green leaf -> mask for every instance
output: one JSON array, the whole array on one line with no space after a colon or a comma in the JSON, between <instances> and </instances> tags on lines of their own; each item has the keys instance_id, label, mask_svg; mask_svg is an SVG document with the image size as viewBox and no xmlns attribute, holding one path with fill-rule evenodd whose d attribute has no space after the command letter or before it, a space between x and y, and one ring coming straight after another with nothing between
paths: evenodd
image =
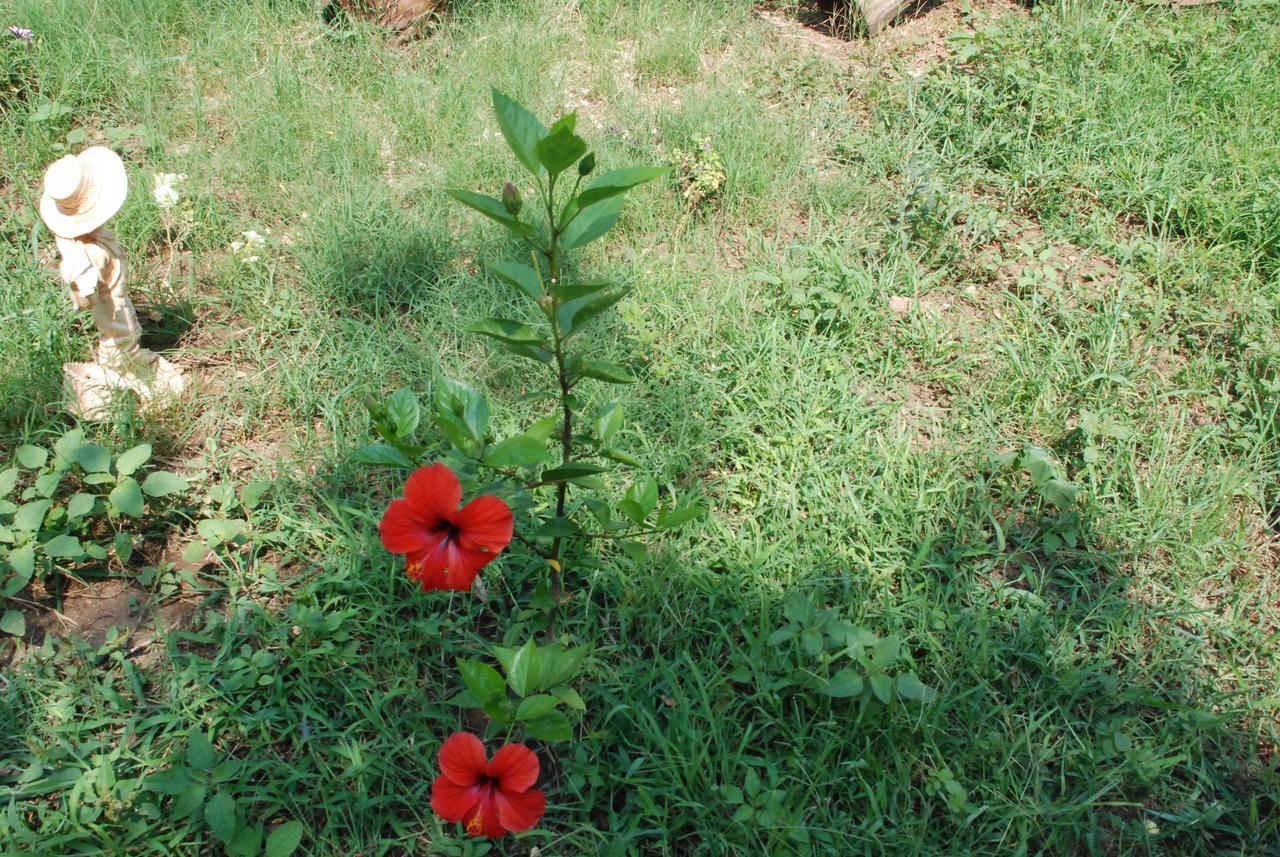
<instances>
[{"instance_id":1,"label":"green leaf","mask_svg":"<svg viewBox=\"0 0 1280 857\"><path fill-rule=\"evenodd\" d=\"M273 482L269 480L255 480L244 485L240 490L240 497L241 503L245 509L251 511L259 505L264 495L272 487Z\"/></svg>"},{"instance_id":2,"label":"green leaf","mask_svg":"<svg viewBox=\"0 0 1280 857\"><path fill-rule=\"evenodd\" d=\"M211 546L216 546L231 541L244 534L247 529L247 523L242 520L218 519L204 519L197 524L197 532Z\"/></svg>"},{"instance_id":3,"label":"green leaf","mask_svg":"<svg viewBox=\"0 0 1280 857\"><path fill-rule=\"evenodd\" d=\"M537 346L546 349L551 346L530 326L514 320L497 318L490 318L479 321L467 326L467 331L512 344Z\"/></svg>"},{"instance_id":4,"label":"green leaf","mask_svg":"<svg viewBox=\"0 0 1280 857\"><path fill-rule=\"evenodd\" d=\"M572 709L579 711L585 711L586 707L585 703L577 691L569 687L552 687L549 691L562 702Z\"/></svg>"},{"instance_id":5,"label":"green leaf","mask_svg":"<svg viewBox=\"0 0 1280 857\"><path fill-rule=\"evenodd\" d=\"M685 504L660 512L656 526L661 529L672 529L683 525L704 515L706 511L705 507L696 503Z\"/></svg>"},{"instance_id":6,"label":"green leaf","mask_svg":"<svg viewBox=\"0 0 1280 857\"><path fill-rule=\"evenodd\" d=\"M304 830L302 823L295 820L280 825L271 831L267 838L265 847L266 857L290 857L296 850L301 842Z\"/></svg>"},{"instance_id":7,"label":"green leaf","mask_svg":"<svg viewBox=\"0 0 1280 857\"><path fill-rule=\"evenodd\" d=\"M558 175L573 165L587 153L587 143L573 132L576 126L576 110L561 118L550 129L546 135L536 143L536 153L539 161L553 177Z\"/></svg>"},{"instance_id":8,"label":"green leaf","mask_svg":"<svg viewBox=\"0 0 1280 857\"><path fill-rule=\"evenodd\" d=\"M489 414L487 402L482 395L465 384L443 378L436 385L433 397L433 403L437 425L451 443L460 450L469 453L478 451L487 433Z\"/></svg>"},{"instance_id":9,"label":"green leaf","mask_svg":"<svg viewBox=\"0 0 1280 857\"><path fill-rule=\"evenodd\" d=\"M572 520L566 517L553 517L545 522L533 533L532 537L538 539L549 539L570 537L578 534L580 530Z\"/></svg>"},{"instance_id":10,"label":"green leaf","mask_svg":"<svg viewBox=\"0 0 1280 857\"><path fill-rule=\"evenodd\" d=\"M45 466L48 459L48 455L47 451L39 447L24 444L17 447L15 453L17 461L22 467L34 470Z\"/></svg>"},{"instance_id":11,"label":"green leaf","mask_svg":"<svg viewBox=\"0 0 1280 857\"><path fill-rule=\"evenodd\" d=\"M494 700L505 698L506 684L501 676L495 669L480 661L471 659L458 659L457 665L465 685L482 705L486 704Z\"/></svg>"},{"instance_id":12,"label":"green leaf","mask_svg":"<svg viewBox=\"0 0 1280 857\"><path fill-rule=\"evenodd\" d=\"M260 825L252 825L242 822L237 822L231 841L227 845L227 853L233 857L259 857L262 845L262 829Z\"/></svg>"},{"instance_id":13,"label":"green leaf","mask_svg":"<svg viewBox=\"0 0 1280 857\"><path fill-rule=\"evenodd\" d=\"M556 321L562 337L567 338L579 331L586 322L607 310L627 294L628 290L620 289L614 291L600 292L561 304L556 311Z\"/></svg>"},{"instance_id":14,"label":"green leaf","mask_svg":"<svg viewBox=\"0 0 1280 857\"><path fill-rule=\"evenodd\" d=\"M569 250L583 246L601 237L609 231L619 218L622 212L624 197L615 196L583 208L565 228L561 238L564 249Z\"/></svg>"},{"instance_id":15,"label":"green leaf","mask_svg":"<svg viewBox=\"0 0 1280 857\"><path fill-rule=\"evenodd\" d=\"M823 689L824 694L837 698L847 698L861 694L864 686L863 678L854 670L850 668L843 668L831 677Z\"/></svg>"},{"instance_id":16,"label":"green leaf","mask_svg":"<svg viewBox=\"0 0 1280 857\"><path fill-rule=\"evenodd\" d=\"M595 428L597 438L603 443L608 441L624 426L625 413L621 404L613 400L602 407L596 419Z\"/></svg>"},{"instance_id":17,"label":"green leaf","mask_svg":"<svg viewBox=\"0 0 1280 857\"><path fill-rule=\"evenodd\" d=\"M84 557L84 550L78 538L65 534L54 537L41 546L41 550L44 555L53 558L80 559Z\"/></svg>"},{"instance_id":18,"label":"green leaf","mask_svg":"<svg viewBox=\"0 0 1280 857\"><path fill-rule=\"evenodd\" d=\"M588 652L586 646L566 649L553 645L544 647L540 651L542 666L541 687L551 689L563 684L576 676Z\"/></svg>"},{"instance_id":19,"label":"green leaf","mask_svg":"<svg viewBox=\"0 0 1280 857\"><path fill-rule=\"evenodd\" d=\"M600 449L600 455L613 461L632 467L641 467L641 462L633 456L623 451L611 448Z\"/></svg>"},{"instance_id":20,"label":"green leaf","mask_svg":"<svg viewBox=\"0 0 1280 857\"><path fill-rule=\"evenodd\" d=\"M544 442L550 437L552 433L557 431L563 426L563 417L558 414L554 414L534 423L525 434L539 441Z\"/></svg>"},{"instance_id":21,"label":"green leaf","mask_svg":"<svg viewBox=\"0 0 1280 857\"><path fill-rule=\"evenodd\" d=\"M26 631L26 623L24 614L17 610L6 610L0 618L0 632L19 637L24 636Z\"/></svg>"},{"instance_id":22,"label":"green leaf","mask_svg":"<svg viewBox=\"0 0 1280 857\"><path fill-rule=\"evenodd\" d=\"M144 786L149 790L168 795L179 795L191 785L191 779L186 768L180 767L172 767L149 775L144 782Z\"/></svg>"},{"instance_id":23,"label":"green leaf","mask_svg":"<svg viewBox=\"0 0 1280 857\"><path fill-rule=\"evenodd\" d=\"M562 214L561 221L566 222L575 216L579 211L592 205L623 193L629 189L670 172L670 167L650 167L638 166L604 172L593 181L574 199L567 204Z\"/></svg>"},{"instance_id":24,"label":"green leaf","mask_svg":"<svg viewBox=\"0 0 1280 857\"><path fill-rule=\"evenodd\" d=\"M547 469L542 472L540 478L542 482L572 481L601 473L607 472L607 468L597 465L586 463L576 463Z\"/></svg>"},{"instance_id":25,"label":"green leaf","mask_svg":"<svg viewBox=\"0 0 1280 857\"><path fill-rule=\"evenodd\" d=\"M873 674L870 678L870 683L873 694L878 700L884 704L889 704L892 698L892 679L883 674Z\"/></svg>"},{"instance_id":26,"label":"green leaf","mask_svg":"<svg viewBox=\"0 0 1280 857\"><path fill-rule=\"evenodd\" d=\"M64 465L68 466L75 461L75 454L80 447L84 445L85 441L84 431L77 427L65 433L54 445L54 452Z\"/></svg>"},{"instance_id":27,"label":"green leaf","mask_svg":"<svg viewBox=\"0 0 1280 857\"><path fill-rule=\"evenodd\" d=\"M207 794L207 787L197 783L190 783L176 796L172 806L172 814L178 818L185 819L193 815L202 805Z\"/></svg>"},{"instance_id":28,"label":"green leaf","mask_svg":"<svg viewBox=\"0 0 1280 857\"><path fill-rule=\"evenodd\" d=\"M415 464L399 448L383 443L377 443L360 446L352 454L352 460L357 463L375 466L405 468L412 468Z\"/></svg>"},{"instance_id":29,"label":"green leaf","mask_svg":"<svg viewBox=\"0 0 1280 857\"><path fill-rule=\"evenodd\" d=\"M386 414L394 427L397 437L401 439L409 439L417 429L420 421L421 411L417 397L412 390L406 387L398 390L389 397L386 403Z\"/></svg>"},{"instance_id":30,"label":"green leaf","mask_svg":"<svg viewBox=\"0 0 1280 857\"><path fill-rule=\"evenodd\" d=\"M638 479L628 488L623 502L619 504L620 511L634 522L641 525L656 506L658 501L658 487L656 482L651 476L645 475Z\"/></svg>"},{"instance_id":31,"label":"green leaf","mask_svg":"<svg viewBox=\"0 0 1280 857\"><path fill-rule=\"evenodd\" d=\"M0 498L8 496L12 491L16 485L18 477L20 472L18 468L9 468L0 472Z\"/></svg>"},{"instance_id":32,"label":"green leaf","mask_svg":"<svg viewBox=\"0 0 1280 857\"><path fill-rule=\"evenodd\" d=\"M515 720L519 721L535 719L542 717L554 710L561 703L557 697L547 694L538 694L524 699L520 702L515 715Z\"/></svg>"},{"instance_id":33,"label":"green leaf","mask_svg":"<svg viewBox=\"0 0 1280 857\"><path fill-rule=\"evenodd\" d=\"M108 499L118 512L133 518L141 518L144 513L144 498L142 489L134 478L126 475L109 494Z\"/></svg>"},{"instance_id":34,"label":"green leaf","mask_svg":"<svg viewBox=\"0 0 1280 857\"><path fill-rule=\"evenodd\" d=\"M199 771L208 771L212 769L217 761L216 753L208 737L199 729L194 728L188 731L186 753L187 764L192 768Z\"/></svg>"},{"instance_id":35,"label":"green leaf","mask_svg":"<svg viewBox=\"0 0 1280 857\"><path fill-rule=\"evenodd\" d=\"M881 670L893 665L897 661L900 651L900 640L895 634L880 639L875 645L872 652L871 661L872 665Z\"/></svg>"},{"instance_id":36,"label":"green leaf","mask_svg":"<svg viewBox=\"0 0 1280 857\"><path fill-rule=\"evenodd\" d=\"M144 443L134 447L118 456L116 462L116 473L121 476L130 476L150 460L153 450L150 444Z\"/></svg>"},{"instance_id":37,"label":"green leaf","mask_svg":"<svg viewBox=\"0 0 1280 857\"><path fill-rule=\"evenodd\" d=\"M97 443L89 443L80 447L74 454L74 459L87 473L104 473L109 471L111 459L107 449Z\"/></svg>"},{"instance_id":38,"label":"green leaf","mask_svg":"<svg viewBox=\"0 0 1280 857\"><path fill-rule=\"evenodd\" d=\"M914 674L909 673L896 677L895 682L895 687L900 698L920 702L932 702L936 697L936 691L923 684Z\"/></svg>"},{"instance_id":39,"label":"green leaf","mask_svg":"<svg viewBox=\"0 0 1280 857\"><path fill-rule=\"evenodd\" d=\"M493 197L461 189L446 189L446 193L458 201L520 235L531 237L533 233L532 226L513 217L507 212L501 201Z\"/></svg>"},{"instance_id":40,"label":"green leaf","mask_svg":"<svg viewBox=\"0 0 1280 857\"><path fill-rule=\"evenodd\" d=\"M564 713L554 710L538 718L527 721L525 725L525 731L532 738L545 741L569 741L572 737L572 725Z\"/></svg>"},{"instance_id":41,"label":"green leaf","mask_svg":"<svg viewBox=\"0 0 1280 857\"><path fill-rule=\"evenodd\" d=\"M211 831L217 838L225 843L229 843L236 830L236 805L234 799L225 792L219 792L210 800L205 809L205 819Z\"/></svg>"},{"instance_id":42,"label":"green leaf","mask_svg":"<svg viewBox=\"0 0 1280 857\"><path fill-rule=\"evenodd\" d=\"M142 482L141 489L146 495L152 497L163 497L188 490L189 484L185 478L168 471L154 471Z\"/></svg>"},{"instance_id":43,"label":"green leaf","mask_svg":"<svg viewBox=\"0 0 1280 857\"><path fill-rule=\"evenodd\" d=\"M542 169L537 156L537 147L539 142L548 135L549 131L531 112L517 102L495 88L491 88L492 101L499 127L510 149L520 162L535 176L541 175Z\"/></svg>"},{"instance_id":44,"label":"green leaf","mask_svg":"<svg viewBox=\"0 0 1280 857\"><path fill-rule=\"evenodd\" d=\"M28 545L12 550L8 557L8 562L18 576L25 583L32 578L35 568L35 557L34 546Z\"/></svg>"},{"instance_id":45,"label":"green leaf","mask_svg":"<svg viewBox=\"0 0 1280 857\"><path fill-rule=\"evenodd\" d=\"M541 670L538 646L531 639L515 653L508 669L507 681L512 690L521 698L539 686Z\"/></svg>"},{"instance_id":46,"label":"green leaf","mask_svg":"<svg viewBox=\"0 0 1280 857\"><path fill-rule=\"evenodd\" d=\"M545 462L550 457L544 442L526 434L522 434L508 438L486 450L484 457L485 464L498 468L510 468L536 466Z\"/></svg>"},{"instance_id":47,"label":"green leaf","mask_svg":"<svg viewBox=\"0 0 1280 857\"><path fill-rule=\"evenodd\" d=\"M40 499L22 505L14 514L12 525L17 530L29 532L37 532L43 524L46 515L52 505L52 501L47 499Z\"/></svg>"},{"instance_id":48,"label":"green leaf","mask_svg":"<svg viewBox=\"0 0 1280 857\"><path fill-rule=\"evenodd\" d=\"M106 548L98 544L91 542L82 543L82 548L86 557L99 561L107 559L108 555Z\"/></svg>"},{"instance_id":49,"label":"green leaf","mask_svg":"<svg viewBox=\"0 0 1280 857\"><path fill-rule=\"evenodd\" d=\"M61 471L55 470L40 475L34 482L34 487L36 492L39 496L52 498L57 491L64 473Z\"/></svg>"},{"instance_id":50,"label":"green leaf","mask_svg":"<svg viewBox=\"0 0 1280 857\"><path fill-rule=\"evenodd\" d=\"M1075 505L1079 492L1078 486L1069 481L1054 477L1046 482L1038 489L1042 496L1061 511L1068 511Z\"/></svg>"},{"instance_id":51,"label":"green leaf","mask_svg":"<svg viewBox=\"0 0 1280 857\"><path fill-rule=\"evenodd\" d=\"M77 493L70 498L67 507L67 514L69 519L74 520L90 514L95 509L97 498L93 495L82 493Z\"/></svg>"},{"instance_id":52,"label":"green leaf","mask_svg":"<svg viewBox=\"0 0 1280 857\"><path fill-rule=\"evenodd\" d=\"M544 291L542 283L538 273L535 269L527 265L505 262L490 262L485 265L487 269L504 281L529 297L536 301L543 295Z\"/></svg>"},{"instance_id":53,"label":"green leaf","mask_svg":"<svg viewBox=\"0 0 1280 857\"><path fill-rule=\"evenodd\" d=\"M581 378L591 378L614 384L628 384L635 383L637 379L626 367L610 362L598 360L580 360L574 362L572 373L575 380Z\"/></svg>"},{"instance_id":54,"label":"green leaf","mask_svg":"<svg viewBox=\"0 0 1280 857\"><path fill-rule=\"evenodd\" d=\"M128 564L133 554L133 544L132 537L129 533L121 531L116 533L113 539L113 546L117 556L121 563Z\"/></svg>"}]
</instances>

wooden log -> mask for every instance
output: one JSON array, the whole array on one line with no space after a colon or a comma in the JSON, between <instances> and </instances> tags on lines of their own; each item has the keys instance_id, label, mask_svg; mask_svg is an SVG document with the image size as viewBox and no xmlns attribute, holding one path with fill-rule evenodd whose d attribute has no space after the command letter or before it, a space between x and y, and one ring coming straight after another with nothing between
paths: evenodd
<instances>
[{"instance_id":1,"label":"wooden log","mask_svg":"<svg viewBox=\"0 0 1280 857\"><path fill-rule=\"evenodd\" d=\"M886 26L898 17L905 9L914 4L918 0L855 0L860 11L870 36L875 36Z\"/></svg>"}]
</instances>

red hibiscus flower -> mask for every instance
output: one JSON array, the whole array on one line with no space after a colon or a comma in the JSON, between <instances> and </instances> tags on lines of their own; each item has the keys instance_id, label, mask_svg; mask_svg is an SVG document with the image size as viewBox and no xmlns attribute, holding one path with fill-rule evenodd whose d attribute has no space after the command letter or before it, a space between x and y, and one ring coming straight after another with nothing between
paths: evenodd
<instances>
[{"instance_id":1,"label":"red hibiscus flower","mask_svg":"<svg viewBox=\"0 0 1280 857\"><path fill-rule=\"evenodd\" d=\"M383 545L389 552L407 555L407 574L420 582L424 591L434 589L469 590L479 571L508 545L513 535L513 513L504 501L492 495L480 496L459 510L462 492L458 477L443 463L417 469L407 480L403 498L392 500L381 521L379 531Z\"/></svg>"},{"instance_id":2,"label":"red hibiscus flower","mask_svg":"<svg viewBox=\"0 0 1280 857\"><path fill-rule=\"evenodd\" d=\"M537 824L546 809L546 798L541 790L531 788L538 778L540 767L538 757L522 743L503 745L488 762L483 743L474 735L458 732L446 739L439 752L440 775L432 785L431 806L440 817L450 822L463 822L469 835L498 839L509 833L529 830Z\"/></svg>"}]
</instances>

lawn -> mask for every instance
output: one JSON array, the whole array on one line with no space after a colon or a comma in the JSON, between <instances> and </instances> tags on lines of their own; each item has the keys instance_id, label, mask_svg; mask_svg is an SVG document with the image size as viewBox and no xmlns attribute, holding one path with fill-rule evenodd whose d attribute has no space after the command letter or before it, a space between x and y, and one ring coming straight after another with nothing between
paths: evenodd
<instances>
[{"instance_id":1,"label":"lawn","mask_svg":"<svg viewBox=\"0 0 1280 857\"><path fill-rule=\"evenodd\" d=\"M1280 855L1280 141L1280 8L1271 0L1180 8L1085 0L1035 4L948 0L874 40L840 40L805 24L809 9L736 0L457 0L437 24L405 40L342 17L327 25L311 0L11 0L0 23L33 29L33 45L3 44L18 90L0 92L0 467L74 427L61 399L61 363L84 359L96 336L56 279L56 251L33 210L46 163L90 143L108 143L125 157L132 191L116 221L149 341L192 378L193 391L173 407L82 424L86 439L114 455L150 443L154 468L183 475L190 491L148 504L132 550L74 568L68 599L136 580L117 616L100 606L89 628L43 588L8 593L27 633L0 637L0 854L268 854L301 826L297 855L740 854ZM559 638L586 649L571 742L537 743L549 808L537 829L490 844L435 816L429 801L442 739L477 725L459 706L458 658L486 658L492 641L517 647L532 634L530 563L502 555L482 572L483 593L421 592L379 542L378 522L408 473L352 460L375 437L363 399L463 379L487 395L499 434L551 412L527 397L537 369L465 330L478 317L516 312L511 290L480 263L521 258L521 247L443 192L522 181L489 107L492 85L549 120L572 109L602 168L676 164L671 174L632 190L617 230L581 253L581 271L632 288L584 340L595 355L627 365L637 384L582 387L584 408L618 397L629 418L619 443L664 490L700 498L708 513L680 530L649 536L647 552L597 546L567 575ZM823 693L835 632L885 639L887 671L927 685L914 699ZM180 217L156 206L152 175L182 173ZM256 262L231 249L251 229L266 237ZM692 183L687 163L724 182Z\"/></svg>"}]
</instances>

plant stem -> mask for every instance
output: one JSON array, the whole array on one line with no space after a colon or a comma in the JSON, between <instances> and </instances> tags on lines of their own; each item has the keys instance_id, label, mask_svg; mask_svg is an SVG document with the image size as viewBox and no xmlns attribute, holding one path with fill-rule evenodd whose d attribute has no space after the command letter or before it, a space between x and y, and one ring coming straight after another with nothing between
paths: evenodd
<instances>
[{"instance_id":1,"label":"plant stem","mask_svg":"<svg viewBox=\"0 0 1280 857\"><path fill-rule=\"evenodd\" d=\"M560 388L560 401L563 417L561 434L562 448L562 465L568 465L572 458L572 408L570 398L571 385L567 373L563 343L556 319L557 299L553 290L560 278L559 239L563 224L557 224L554 209L555 176L551 176L545 200L547 221L550 229L550 244L547 256L550 281L552 288L547 314L552 327L556 377ZM546 637L549 642L554 640L559 604L563 594L562 538L558 536L553 540L549 560L551 570L550 597L552 604L548 617ZM556 518L564 517L567 499L567 480L558 480L556 498Z\"/></svg>"}]
</instances>

